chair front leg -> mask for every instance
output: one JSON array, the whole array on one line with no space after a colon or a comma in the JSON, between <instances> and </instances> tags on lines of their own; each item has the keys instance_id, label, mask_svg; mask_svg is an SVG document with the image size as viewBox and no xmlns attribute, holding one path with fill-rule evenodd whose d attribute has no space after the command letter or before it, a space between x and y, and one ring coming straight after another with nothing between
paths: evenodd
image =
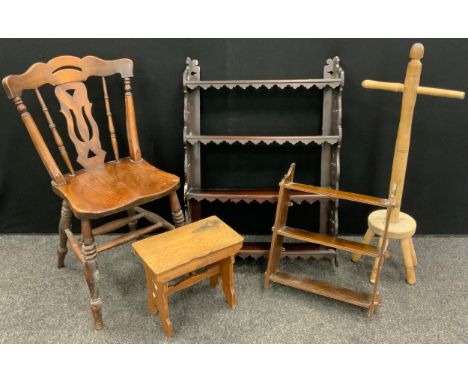
<instances>
[{"instance_id":1,"label":"chair front leg","mask_svg":"<svg viewBox=\"0 0 468 382\"><path fill-rule=\"evenodd\" d=\"M96 260L97 252L97 248L92 231L90 220L81 220L82 234L82 253L85 260L84 263L84 275L89 289L91 310L93 316L95 329L98 330L102 329L102 303L99 294L98 284L99 274Z\"/></svg>"},{"instance_id":2,"label":"chair front leg","mask_svg":"<svg viewBox=\"0 0 468 382\"><path fill-rule=\"evenodd\" d=\"M64 262L67 251L67 237L64 230L71 228L71 220L72 214L67 202L63 199L61 210L61 215L58 229L59 235L59 246L57 252L57 267L60 268L64 267Z\"/></svg>"},{"instance_id":3,"label":"chair front leg","mask_svg":"<svg viewBox=\"0 0 468 382\"><path fill-rule=\"evenodd\" d=\"M174 191L169 195L170 203L174 225L177 227L181 227L185 224L185 220L183 212L181 208L181 206L177 196L177 193Z\"/></svg>"}]
</instances>

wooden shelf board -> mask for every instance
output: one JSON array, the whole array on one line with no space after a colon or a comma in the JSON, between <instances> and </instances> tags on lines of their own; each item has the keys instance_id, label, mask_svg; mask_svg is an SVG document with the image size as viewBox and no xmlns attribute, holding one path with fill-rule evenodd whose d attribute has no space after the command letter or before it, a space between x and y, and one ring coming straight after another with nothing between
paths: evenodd
<instances>
[{"instance_id":1,"label":"wooden shelf board","mask_svg":"<svg viewBox=\"0 0 468 382\"><path fill-rule=\"evenodd\" d=\"M285 188L292 191L301 192L318 195L325 195L334 198L342 199L376 206L383 207L387 207L391 204L389 200L366 195L342 191L329 188L318 187L299 183L292 182L285 184Z\"/></svg>"},{"instance_id":2,"label":"wooden shelf board","mask_svg":"<svg viewBox=\"0 0 468 382\"><path fill-rule=\"evenodd\" d=\"M240 201L244 201L248 203L252 201L256 201L260 203L267 202L276 203L277 201L279 189L189 189L186 194L186 198L199 201L205 200L210 202L217 200L223 202L230 201L235 203ZM331 197L320 195L307 195L300 192L296 193L291 193L290 196L291 201L297 203L305 202L310 203L321 200L329 200Z\"/></svg>"},{"instance_id":3,"label":"wooden shelf board","mask_svg":"<svg viewBox=\"0 0 468 382\"><path fill-rule=\"evenodd\" d=\"M340 142L340 135L333 135L325 136L327 135L304 136L257 136L225 135L194 135L192 134L185 137L185 141L193 144L200 142L205 145L210 143L219 144L231 144L238 143L243 145L250 143L256 145L261 143L269 145L274 143L275 144L282 145L288 143L294 145L300 143L305 144L309 144L313 143L320 144L326 143L333 144Z\"/></svg>"},{"instance_id":4,"label":"wooden shelf board","mask_svg":"<svg viewBox=\"0 0 468 382\"><path fill-rule=\"evenodd\" d=\"M336 251L329 249L324 249L318 245L307 243L284 243L283 246L282 256L285 256L293 258L298 257L305 258L312 257L316 258L327 257L334 257ZM250 256L255 257L259 257L268 256L270 246L270 242L245 242L239 254L242 257L246 257Z\"/></svg>"},{"instance_id":5,"label":"wooden shelf board","mask_svg":"<svg viewBox=\"0 0 468 382\"><path fill-rule=\"evenodd\" d=\"M299 289L326 297L353 304L365 308L370 308L371 294L355 291L347 288L343 288L327 282L314 280L301 276L299 276L284 272L278 272L271 275L269 280L286 286L287 286Z\"/></svg>"},{"instance_id":6,"label":"wooden shelf board","mask_svg":"<svg viewBox=\"0 0 468 382\"><path fill-rule=\"evenodd\" d=\"M349 252L357 253L373 257L379 257L379 248L374 246L330 236L286 226L281 228L277 231L281 236L317 244ZM385 251L384 256L389 257L389 252Z\"/></svg>"},{"instance_id":7,"label":"wooden shelf board","mask_svg":"<svg viewBox=\"0 0 468 382\"><path fill-rule=\"evenodd\" d=\"M262 87L269 89L275 87L282 89L289 87L296 89L302 87L308 89L314 87L321 89L327 86L333 88L337 88L342 84L342 80L338 78L332 78L326 79L320 78L322 79L301 79L279 80L198 80L184 81L184 86L189 89L192 90L199 88L206 89L210 88L219 89L225 87L231 89L238 87L242 89L246 89L252 87L258 89Z\"/></svg>"}]
</instances>

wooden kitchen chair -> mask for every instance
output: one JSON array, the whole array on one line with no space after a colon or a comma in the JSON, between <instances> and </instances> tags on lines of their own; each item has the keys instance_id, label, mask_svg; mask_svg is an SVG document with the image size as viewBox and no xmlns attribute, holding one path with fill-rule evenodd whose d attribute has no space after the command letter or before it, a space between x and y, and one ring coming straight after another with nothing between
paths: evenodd
<instances>
[{"instance_id":1,"label":"wooden kitchen chair","mask_svg":"<svg viewBox=\"0 0 468 382\"><path fill-rule=\"evenodd\" d=\"M51 177L53 191L63 199L59 229L58 268L63 267L69 241L73 253L83 265L85 279L89 288L95 329L102 329L102 306L97 283L98 279L97 254L140 237L159 228L174 229L174 226L159 216L139 206L145 203L168 196L175 226L184 225L184 217L176 192L179 186L179 178L152 166L141 157L130 78L133 77L133 63L131 59L104 60L91 56L80 58L72 56L59 56L45 63L36 63L22 74L9 76L3 79L3 85L9 98L13 100L39 155ZM105 77L120 73L124 83L126 130L129 149L129 157L120 158ZM103 95L111 144L115 159L106 162L106 153L101 146L99 129L92 113L92 105L89 101L85 81L92 76L102 77ZM68 173L63 174L50 152L33 118L28 111L21 97L24 90L34 90ZM39 89L42 85L52 85L64 118L57 119L57 127ZM94 239L96 235L108 233L127 225L131 231L97 247ZM74 145L77 155L76 161L83 168L75 170L60 135L66 128L70 139ZM91 220L114 214L125 210L129 215L92 229ZM76 238L71 230L71 213L81 221L81 239ZM141 217L147 219L152 225L137 230L136 224Z\"/></svg>"}]
</instances>

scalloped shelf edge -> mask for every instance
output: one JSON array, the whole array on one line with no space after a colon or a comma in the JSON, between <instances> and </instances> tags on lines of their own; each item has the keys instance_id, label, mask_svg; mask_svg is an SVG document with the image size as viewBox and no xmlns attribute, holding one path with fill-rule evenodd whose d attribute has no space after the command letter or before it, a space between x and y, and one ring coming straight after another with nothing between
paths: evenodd
<instances>
[{"instance_id":1,"label":"scalloped shelf edge","mask_svg":"<svg viewBox=\"0 0 468 382\"><path fill-rule=\"evenodd\" d=\"M341 80L327 80L327 82L314 82L306 83L308 82L296 83L265 83L261 82L243 83L237 83L233 84L229 83L213 83L208 81L204 83L196 81L191 82L189 81L184 84L186 88L190 90L194 90L198 88L205 90L212 88L219 90L223 88L233 89L238 87L244 90L251 87L257 89L264 87L269 90L274 87L278 87L280 89L284 89L289 87L295 90L302 87L306 89L310 89L314 87L321 89L328 87L333 89L339 87L341 84Z\"/></svg>"},{"instance_id":2,"label":"scalloped shelf edge","mask_svg":"<svg viewBox=\"0 0 468 382\"><path fill-rule=\"evenodd\" d=\"M222 137L196 136L186 136L185 141L192 144L199 142L204 145L212 143L218 145L223 144L227 144L231 145L237 143L244 145L250 143L257 145L262 143L267 145L274 144L283 145L288 143L294 145L301 143L305 145L313 143L320 145L324 143L335 144L340 142L340 136L325 137L295 138L287 138L281 139L280 137L264 138L250 137L252 138L225 137L221 138Z\"/></svg>"}]
</instances>

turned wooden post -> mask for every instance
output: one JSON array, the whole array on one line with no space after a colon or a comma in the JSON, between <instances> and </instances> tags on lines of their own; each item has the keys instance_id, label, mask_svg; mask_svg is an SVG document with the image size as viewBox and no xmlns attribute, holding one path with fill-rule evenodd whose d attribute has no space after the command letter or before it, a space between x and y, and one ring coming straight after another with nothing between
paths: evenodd
<instances>
[{"instance_id":1,"label":"turned wooden post","mask_svg":"<svg viewBox=\"0 0 468 382\"><path fill-rule=\"evenodd\" d=\"M127 136L129 147L130 158L134 161L141 161L141 153L138 136L135 112L130 77L124 78L126 119Z\"/></svg>"},{"instance_id":2,"label":"turned wooden post","mask_svg":"<svg viewBox=\"0 0 468 382\"><path fill-rule=\"evenodd\" d=\"M82 252L84 259L84 274L90 293L90 306L94 321L94 326L96 330L102 329L102 303L99 294L98 284L99 274L96 260L97 252L97 248L92 231L90 220L81 220L82 236Z\"/></svg>"},{"instance_id":3,"label":"turned wooden post","mask_svg":"<svg viewBox=\"0 0 468 382\"><path fill-rule=\"evenodd\" d=\"M174 190L169 196L172 215L173 220L174 224L176 227L180 227L184 225L185 223L184 213L183 212L176 192Z\"/></svg>"},{"instance_id":4,"label":"turned wooden post","mask_svg":"<svg viewBox=\"0 0 468 382\"><path fill-rule=\"evenodd\" d=\"M117 140L116 137L114 124L112 116L107 88L105 77L102 77L102 82L104 97L106 112L107 117L108 121L108 127L115 159L117 162L120 160Z\"/></svg>"},{"instance_id":5,"label":"turned wooden post","mask_svg":"<svg viewBox=\"0 0 468 382\"><path fill-rule=\"evenodd\" d=\"M57 130L54 122L50 114L46 104L38 88L35 89L36 95L41 106L43 112L53 136L55 142L62 157L62 158L66 165L71 175L75 175L75 173L67 152L60 135Z\"/></svg>"},{"instance_id":6,"label":"turned wooden post","mask_svg":"<svg viewBox=\"0 0 468 382\"><path fill-rule=\"evenodd\" d=\"M21 97L17 96L12 99L15 104L23 122L31 138L36 149L48 172L55 184L60 185L66 184L66 181L51 154L43 138L38 129L37 125L25 106Z\"/></svg>"}]
</instances>

